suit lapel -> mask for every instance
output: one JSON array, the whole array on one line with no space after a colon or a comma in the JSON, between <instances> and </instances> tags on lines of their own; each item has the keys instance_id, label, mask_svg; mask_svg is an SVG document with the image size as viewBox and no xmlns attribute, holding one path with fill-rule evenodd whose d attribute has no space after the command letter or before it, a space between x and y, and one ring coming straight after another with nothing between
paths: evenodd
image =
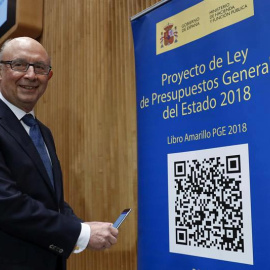
<instances>
[{"instance_id":1,"label":"suit lapel","mask_svg":"<svg viewBox=\"0 0 270 270\"><path fill-rule=\"evenodd\" d=\"M55 194L46 170L44 165L31 139L20 122L14 114L2 100L0 100L0 123L3 127L10 135L14 137L14 138L25 152L27 153L29 157L33 162L43 178L52 194L55 198Z\"/></svg>"},{"instance_id":2,"label":"suit lapel","mask_svg":"<svg viewBox=\"0 0 270 270\"><path fill-rule=\"evenodd\" d=\"M60 197L62 193L61 190L62 184L61 180L62 178L61 174L61 170L59 162L57 157L55 148L52 136L48 129L44 127L44 125L39 121L38 121L41 132L46 145L51 159L53 172L55 189L55 193L59 202L60 198Z\"/></svg>"}]
</instances>

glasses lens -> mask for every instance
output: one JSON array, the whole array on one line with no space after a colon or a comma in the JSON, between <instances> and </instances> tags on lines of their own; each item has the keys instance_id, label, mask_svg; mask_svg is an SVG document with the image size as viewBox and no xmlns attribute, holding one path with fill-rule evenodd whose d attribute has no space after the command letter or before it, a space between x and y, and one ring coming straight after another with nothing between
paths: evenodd
<instances>
[{"instance_id":1,"label":"glasses lens","mask_svg":"<svg viewBox=\"0 0 270 270\"><path fill-rule=\"evenodd\" d=\"M28 67L28 63L20 60L15 60L11 62L11 68L16 71L26 71Z\"/></svg>"},{"instance_id":2,"label":"glasses lens","mask_svg":"<svg viewBox=\"0 0 270 270\"><path fill-rule=\"evenodd\" d=\"M36 63L35 65L34 63L34 69L36 74L48 75L46 74L48 74L50 70L50 66L48 66L44 64L40 63Z\"/></svg>"}]
</instances>

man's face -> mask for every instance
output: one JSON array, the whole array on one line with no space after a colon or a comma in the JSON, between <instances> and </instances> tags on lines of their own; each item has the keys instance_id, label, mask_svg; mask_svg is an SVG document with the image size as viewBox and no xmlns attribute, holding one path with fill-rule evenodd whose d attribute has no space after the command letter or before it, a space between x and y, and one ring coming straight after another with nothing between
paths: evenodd
<instances>
[{"instance_id":1,"label":"man's face","mask_svg":"<svg viewBox=\"0 0 270 270\"><path fill-rule=\"evenodd\" d=\"M33 66L30 66L26 72L21 72L12 70L9 64L0 64L0 89L3 96L11 103L17 107L27 112L32 110L39 99L46 90L48 82L52 75L52 71L47 75L35 74ZM19 38L9 42L4 49L1 61L9 61L17 59L23 60L29 63L43 63L49 66L49 58L47 53L41 44L29 38Z\"/></svg>"}]
</instances>

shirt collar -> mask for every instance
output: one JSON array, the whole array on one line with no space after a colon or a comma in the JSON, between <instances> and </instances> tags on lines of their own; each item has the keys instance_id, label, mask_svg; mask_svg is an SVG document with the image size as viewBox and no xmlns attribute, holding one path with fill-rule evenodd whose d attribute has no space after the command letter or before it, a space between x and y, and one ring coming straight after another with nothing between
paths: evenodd
<instances>
[{"instance_id":1,"label":"shirt collar","mask_svg":"<svg viewBox=\"0 0 270 270\"><path fill-rule=\"evenodd\" d=\"M19 120L23 119L22 118L26 113L22 110L11 103L4 98L1 92L0 93L0 98L12 111L18 119ZM33 115L34 118L35 116L33 109L32 111L28 112Z\"/></svg>"}]
</instances>

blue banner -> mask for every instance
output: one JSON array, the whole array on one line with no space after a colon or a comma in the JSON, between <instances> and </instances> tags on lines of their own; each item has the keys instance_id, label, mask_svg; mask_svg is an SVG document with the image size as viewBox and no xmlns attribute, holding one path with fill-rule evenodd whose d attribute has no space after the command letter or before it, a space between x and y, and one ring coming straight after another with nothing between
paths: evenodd
<instances>
[{"instance_id":1,"label":"blue banner","mask_svg":"<svg viewBox=\"0 0 270 270\"><path fill-rule=\"evenodd\" d=\"M136 68L137 97L138 145L138 270L212 270L268 269L270 264L269 239L270 215L270 169L268 157L270 151L269 138L270 125L268 119L270 114L269 95L270 28L269 24L270 2L265 0L188 0L172 0L132 20Z\"/></svg>"}]
</instances>

